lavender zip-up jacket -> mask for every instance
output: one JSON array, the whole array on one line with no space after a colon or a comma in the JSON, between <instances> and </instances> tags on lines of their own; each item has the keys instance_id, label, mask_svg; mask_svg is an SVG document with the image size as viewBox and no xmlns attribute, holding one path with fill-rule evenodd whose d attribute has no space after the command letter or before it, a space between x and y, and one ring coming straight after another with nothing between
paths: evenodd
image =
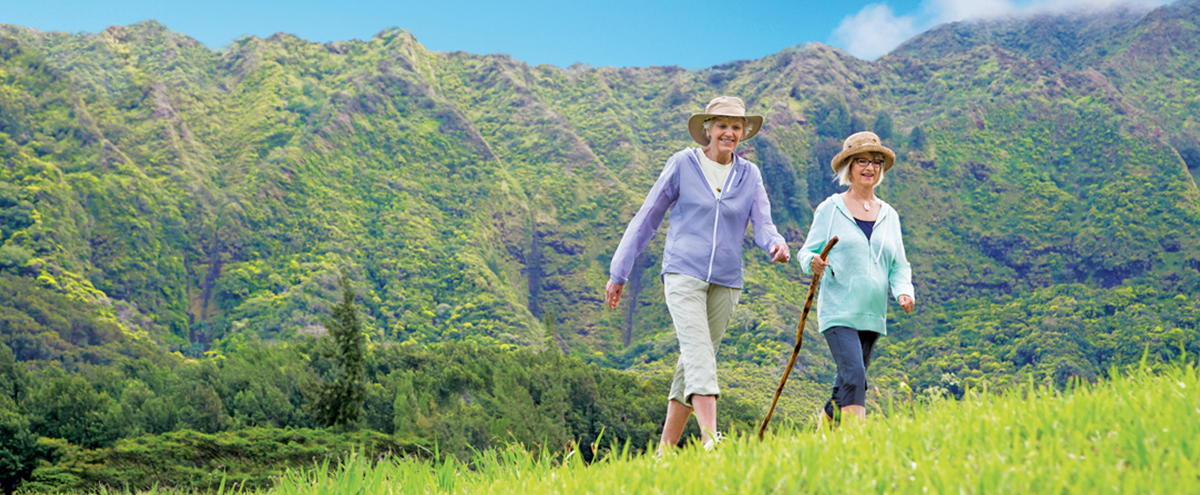
<instances>
[{"instance_id":1,"label":"lavender zip-up jacket","mask_svg":"<svg viewBox=\"0 0 1200 495\"><path fill-rule=\"evenodd\" d=\"M614 255L610 267L610 282L625 285L635 259L653 237L668 210L671 214L665 244L661 274L672 273L685 274L710 283L740 289L743 285L742 247L748 221L753 223L755 244L768 253L771 246L785 241L772 222L769 203L759 169L749 161L737 156L718 200L700 166L698 154L703 151L698 148L690 148L675 153L668 161L640 209L628 226Z\"/></svg>"}]
</instances>

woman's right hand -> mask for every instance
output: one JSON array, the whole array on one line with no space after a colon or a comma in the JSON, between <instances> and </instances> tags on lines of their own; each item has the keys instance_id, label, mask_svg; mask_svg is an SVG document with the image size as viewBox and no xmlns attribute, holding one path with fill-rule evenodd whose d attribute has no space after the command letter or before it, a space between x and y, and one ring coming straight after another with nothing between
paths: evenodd
<instances>
[{"instance_id":1,"label":"woman's right hand","mask_svg":"<svg viewBox=\"0 0 1200 495\"><path fill-rule=\"evenodd\" d=\"M606 302L610 310L612 310L616 308L620 300L624 285L622 284L616 284L610 281L606 285Z\"/></svg>"},{"instance_id":2,"label":"woman's right hand","mask_svg":"<svg viewBox=\"0 0 1200 495\"><path fill-rule=\"evenodd\" d=\"M810 263L810 267L812 272L814 276L818 276L822 275L823 271L828 264L825 259L818 255L813 257Z\"/></svg>"}]
</instances>

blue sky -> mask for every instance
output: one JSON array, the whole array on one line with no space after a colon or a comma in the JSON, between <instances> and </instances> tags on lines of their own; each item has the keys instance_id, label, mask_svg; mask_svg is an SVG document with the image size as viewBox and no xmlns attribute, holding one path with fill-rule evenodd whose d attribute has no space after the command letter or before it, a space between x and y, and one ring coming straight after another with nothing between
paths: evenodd
<instances>
[{"instance_id":1,"label":"blue sky","mask_svg":"<svg viewBox=\"0 0 1200 495\"><path fill-rule=\"evenodd\" d=\"M835 46L863 59L876 59L905 40L941 22L998 17L1044 11L1091 10L1117 4L1162 4L1163 0L889 0L881 3L858 0L838 2L807 0L777 1L695 1L611 0L604 2L529 0L486 1L466 0L399 1L225 0L191 1L147 0L0 0L0 22L53 31L97 32L111 25L126 25L154 18L173 30L189 35L216 50L243 35L268 36L276 32L287 32L315 42L369 38L386 27L408 28L425 47L441 51L461 50L479 54L506 53L528 63L568 66L578 61L593 66L677 65L694 69L736 60L760 58L797 44L815 41Z\"/></svg>"}]
</instances>

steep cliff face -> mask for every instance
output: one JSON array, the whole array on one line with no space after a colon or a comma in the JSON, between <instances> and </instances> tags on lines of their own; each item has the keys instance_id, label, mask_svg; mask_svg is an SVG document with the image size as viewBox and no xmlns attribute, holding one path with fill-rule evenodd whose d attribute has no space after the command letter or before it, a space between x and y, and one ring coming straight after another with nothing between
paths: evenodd
<instances>
[{"instance_id":1,"label":"steep cliff face","mask_svg":"<svg viewBox=\"0 0 1200 495\"><path fill-rule=\"evenodd\" d=\"M1148 283L1161 293L1200 293L1200 200L1193 177L1200 162L1196 77L1197 1L1153 10L941 26L871 64L818 44L691 72L674 67L608 68L530 66L506 56L429 52L405 31L387 30L369 41L316 44L285 35L242 39L218 53L152 22L79 36L0 27L0 209L3 271L37 279L43 288L95 302L98 314L114 314L116 303L155 339L192 354L235 334L280 340L315 331L334 299L336 272L347 269L359 288L375 340L419 343L460 339L538 347L550 341L578 355L620 367L669 357L670 328L657 271L662 239L651 242L621 313L602 310L601 294L611 253L669 154L689 145L685 121L715 95L736 94L767 119L762 134L741 149L764 170L776 221L795 248L804 240L814 203L838 189L829 182L828 161L849 131L887 128L887 142L901 157L879 193L900 211L923 313L893 321L898 339L955 332L945 312L963 299L999 300L1071 283L1099 289ZM796 266L773 266L747 242L743 329L729 337L727 359L773 366L789 344L804 282Z\"/></svg>"}]
</instances>

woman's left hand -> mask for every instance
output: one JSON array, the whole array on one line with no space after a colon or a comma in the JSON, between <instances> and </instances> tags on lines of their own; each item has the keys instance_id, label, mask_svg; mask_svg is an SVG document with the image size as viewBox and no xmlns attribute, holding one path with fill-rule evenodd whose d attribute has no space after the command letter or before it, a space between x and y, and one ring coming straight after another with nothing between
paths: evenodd
<instances>
[{"instance_id":1,"label":"woman's left hand","mask_svg":"<svg viewBox=\"0 0 1200 495\"><path fill-rule=\"evenodd\" d=\"M901 295L898 299L898 301L905 313L911 313L915 307L915 302L910 296L906 295Z\"/></svg>"},{"instance_id":2,"label":"woman's left hand","mask_svg":"<svg viewBox=\"0 0 1200 495\"><path fill-rule=\"evenodd\" d=\"M790 259L790 250L785 242L781 242L774 245L770 248L769 253L772 257L772 261L784 264L788 263Z\"/></svg>"}]
</instances>

